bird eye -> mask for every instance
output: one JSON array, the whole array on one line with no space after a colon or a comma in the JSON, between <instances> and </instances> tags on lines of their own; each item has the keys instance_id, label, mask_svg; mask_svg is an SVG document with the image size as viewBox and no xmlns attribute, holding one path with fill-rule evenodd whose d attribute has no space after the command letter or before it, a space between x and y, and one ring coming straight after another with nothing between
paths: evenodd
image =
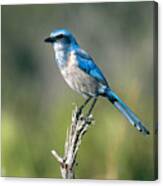
<instances>
[{"instance_id":1,"label":"bird eye","mask_svg":"<svg viewBox=\"0 0 163 186\"><path fill-rule=\"evenodd\" d=\"M57 36L56 35L56 39L61 39L65 37L63 36L65 35L61 34Z\"/></svg>"},{"instance_id":2,"label":"bird eye","mask_svg":"<svg viewBox=\"0 0 163 186\"><path fill-rule=\"evenodd\" d=\"M56 41L60 41L61 40L66 43L67 43L67 44L71 42L70 38L68 36L61 34L55 37Z\"/></svg>"}]
</instances>

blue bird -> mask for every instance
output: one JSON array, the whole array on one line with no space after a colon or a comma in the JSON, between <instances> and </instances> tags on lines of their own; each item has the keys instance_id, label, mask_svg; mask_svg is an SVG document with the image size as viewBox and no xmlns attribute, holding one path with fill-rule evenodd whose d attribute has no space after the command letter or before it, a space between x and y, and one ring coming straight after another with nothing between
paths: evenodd
<instances>
[{"instance_id":1,"label":"blue bird","mask_svg":"<svg viewBox=\"0 0 163 186\"><path fill-rule=\"evenodd\" d=\"M150 133L144 126L141 121L131 110L117 95L110 87L107 81L102 72L88 53L82 49L80 47L72 33L65 29L59 29L53 31L48 38L45 39L45 42L51 43L53 47L55 54L55 58L58 66L62 75L69 86L74 90L81 94L86 100L84 104L79 108L80 112L88 103L92 98L93 100L90 110L88 114L90 114L95 105L98 97L101 96L106 97L124 116L127 120L141 132L146 135Z\"/></svg>"}]
</instances>

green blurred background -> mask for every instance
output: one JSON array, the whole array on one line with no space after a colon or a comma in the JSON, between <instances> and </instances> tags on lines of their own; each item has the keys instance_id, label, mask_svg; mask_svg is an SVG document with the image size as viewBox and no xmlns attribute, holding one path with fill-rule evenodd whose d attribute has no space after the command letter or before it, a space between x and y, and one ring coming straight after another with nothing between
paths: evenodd
<instances>
[{"instance_id":1,"label":"green blurred background","mask_svg":"<svg viewBox=\"0 0 163 186\"><path fill-rule=\"evenodd\" d=\"M142 120L151 132L151 136L145 137L129 124L127 120L106 100L102 98L99 100L94 110L94 117L96 121L84 138L81 145L77 160L79 164L76 168L76 177L90 179L130 179L153 180L155 175L154 166L153 111L154 108L153 78L153 2L140 3L109 3L87 4L33 5L25 5L3 6L1 11L2 17L2 175L7 176L30 177L47 177L60 178L59 165L49 152L54 148L62 155L66 131L70 124L72 111L75 103L80 105L84 102L83 98L71 90L66 84L60 74L54 59L54 55L51 47L43 42L53 29L66 28L73 32L79 43L94 59L103 71L111 86L117 93L137 114Z\"/></svg>"}]
</instances>

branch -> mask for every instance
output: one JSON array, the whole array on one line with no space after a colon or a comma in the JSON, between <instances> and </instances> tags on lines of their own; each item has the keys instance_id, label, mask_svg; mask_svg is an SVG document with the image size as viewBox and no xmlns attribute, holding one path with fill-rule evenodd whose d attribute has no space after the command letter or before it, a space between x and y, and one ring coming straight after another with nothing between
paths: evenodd
<instances>
[{"instance_id":1,"label":"branch","mask_svg":"<svg viewBox=\"0 0 163 186\"><path fill-rule=\"evenodd\" d=\"M81 145L82 138L87 131L89 127L92 123L93 119L92 115L87 116L87 115L85 116L80 112L79 111L77 107L76 107L72 114L72 121L70 127L70 128L67 132L65 143L64 151L64 155L63 157L59 156L57 152L54 150L51 151L52 154L55 158L60 164L60 168L62 176L65 179L74 179L75 177L75 173L74 169L75 169L77 153L79 149L80 143Z\"/></svg>"}]
</instances>

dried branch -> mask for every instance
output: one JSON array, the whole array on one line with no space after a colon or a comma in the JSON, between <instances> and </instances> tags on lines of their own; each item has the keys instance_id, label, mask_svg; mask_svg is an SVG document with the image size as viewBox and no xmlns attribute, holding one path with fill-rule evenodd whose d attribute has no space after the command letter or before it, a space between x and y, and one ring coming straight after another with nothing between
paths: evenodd
<instances>
[{"instance_id":1,"label":"dried branch","mask_svg":"<svg viewBox=\"0 0 163 186\"><path fill-rule=\"evenodd\" d=\"M74 169L75 169L77 153L79 149L83 135L86 133L89 127L92 123L93 119L92 115L87 116L89 115L84 116L81 112L80 113L77 107L76 107L72 114L72 120L71 125L69 130L67 130L66 140L65 141L64 156L62 157L61 158L55 150L50 151L55 158L60 164L60 168L62 176L65 179L74 179L75 177L75 173Z\"/></svg>"}]
</instances>

